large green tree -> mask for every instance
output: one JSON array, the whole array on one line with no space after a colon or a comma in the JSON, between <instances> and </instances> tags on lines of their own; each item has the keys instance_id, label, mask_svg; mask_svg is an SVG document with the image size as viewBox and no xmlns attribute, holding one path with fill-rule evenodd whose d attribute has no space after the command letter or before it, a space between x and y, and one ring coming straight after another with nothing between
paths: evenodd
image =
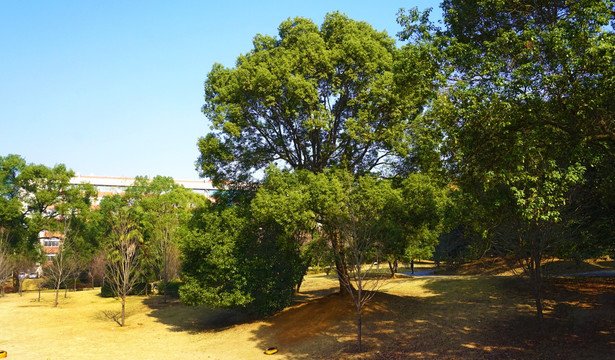
<instances>
[{"instance_id":1,"label":"large green tree","mask_svg":"<svg viewBox=\"0 0 615 360\"><path fill-rule=\"evenodd\" d=\"M147 275L148 271L157 280L162 280L164 297L166 302L168 281L176 277L179 270L179 262L178 253L179 239L185 231L185 227L192 216L192 210L208 201L204 196L193 192L175 183L171 177L157 176L151 179L144 177L137 177L132 185L124 195L126 202L132 204L131 210L136 217L143 236L143 244L142 275Z\"/></svg>"},{"instance_id":2,"label":"large green tree","mask_svg":"<svg viewBox=\"0 0 615 360\"><path fill-rule=\"evenodd\" d=\"M449 172L464 191L473 194L492 217L487 223L502 225L496 227L498 239L515 238L517 246L509 249L525 259L534 287L538 317L542 318L541 259L549 249L552 238L550 228L561 220L561 212L573 188L582 183L585 169L612 155L614 122L613 114L613 65L614 33L608 25L613 19L613 2L599 0L577 1L544 1L448 0L443 3L445 29L437 29L415 10L400 18L406 27L401 36L432 51L433 58L449 81L438 99L432 103L427 116L439 125L445 135L443 149Z\"/></svg>"},{"instance_id":3,"label":"large green tree","mask_svg":"<svg viewBox=\"0 0 615 360\"><path fill-rule=\"evenodd\" d=\"M19 271L27 271L37 262L41 263L47 260L42 251L38 237L41 230L57 231L63 233L63 241L77 253L83 255L89 247L89 242L82 232L91 211L91 200L97 193L90 184L70 184L74 173L62 164L51 167L34 164L26 164L24 159L16 155L9 155L0 159L0 227L5 235L10 252L16 256L14 264L19 264Z\"/></svg>"},{"instance_id":4,"label":"large green tree","mask_svg":"<svg viewBox=\"0 0 615 360\"><path fill-rule=\"evenodd\" d=\"M382 259L388 261L392 276L396 274L398 261L411 262L415 259L426 259L432 256L440 234L443 230L444 214L448 204L448 191L446 186L424 173L410 174L400 181L399 185L395 187L386 200L386 207L382 209L383 213L379 222L380 233L379 242Z\"/></svg>"},{"instance_id":5,"label":"large green tree","mask_svg":"<svg viewBox=\"0 0 615 360\"><path fill-rule=\"evenodd\" d=\"M235 69L216 64L209 73L205 85L205 104L202 110L212 123L212 131L199 140L200 157L197 164L202 175L212 178L218 185L229 179L238 183L252 180L252 174L274 162L281 168L304 169L317 173L333 166L341 166L355 173L367 172L391 162L394 155L408 150L407 135L413 120L421 111L423 105L431 93L433 68L421 66L425 63L419 60L421 55L408 48L401 49L395 46L395 40L385 33L374 30L369 24L353 20L339 13L330 13L319 27L310 20L302 18L288 19L280 24L278 37L255 35L253 49L245 55L238 57Z\"/></svg>"}]
</instances>

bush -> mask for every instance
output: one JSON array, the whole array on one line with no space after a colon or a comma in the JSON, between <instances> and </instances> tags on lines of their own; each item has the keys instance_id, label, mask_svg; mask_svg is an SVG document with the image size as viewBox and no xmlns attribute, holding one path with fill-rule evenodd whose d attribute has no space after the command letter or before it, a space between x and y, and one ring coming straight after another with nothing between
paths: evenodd
<instances>
[{"instance_id":1,"label":"bush","mask_svg":"<svg viewBox=\"0 0 615 360\"><path fill-rule=\"evenodd\" d=\"M168 296L179 298L179 289L180 287L183 283L179 281L168 281L167 283L167 287L166 292ZM164 286L164 282L160 282L158 286L158 294L163 295L165 290Z\"/></svg>"},{"instance_id":2,"label":"bush","mask_svg":"<svg viewBox=\"0 0 615 360\"><path fill-rule=\"evenodd\" d=\"M82 291L86 288L88 288L92 285L86 283L78 282L76 285L76 290L78 291Z\"/></svg>"},{"instance_id":3,"label":"bush","mask_svg":"<svg viewBox=\"0 0 615 360\"><path fill-rule=\"evenodd\" d=\"M131 292L127 295L144 295L146 287L147 287L148 294L149 293L151 293L151 286L150 284L142 283L136 283ZM104 286L101 287L101 291L100 296L103 297L114 297L115 295L112 290L111 287L108 282L105 282Z\"/></svg>"}]
</instances>

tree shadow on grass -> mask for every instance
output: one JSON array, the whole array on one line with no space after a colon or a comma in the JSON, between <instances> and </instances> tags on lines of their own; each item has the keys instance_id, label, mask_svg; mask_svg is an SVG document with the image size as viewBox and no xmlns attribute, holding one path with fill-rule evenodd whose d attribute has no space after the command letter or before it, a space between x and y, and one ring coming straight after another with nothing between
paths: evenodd
<instances>
[{"instance_id":1,"label":"tree shadow on grass","mask_svg":"<svg viewBox=\"0 0 615 360\"><path fill-rule=\"evenodd\" d=\"M217 309L213 310L204 305L200 306L191 306L183 304L177 299L171 299L165 304L161 296L151 296L142 302L153 310L147 316L154 317L158 322L171 326L171 331L182 332L187 332L193 334L222 331L235 325L251 321L253 318L243 313L238 311Z\"/></svg>"},{"instance_id":2,"label":"tree shadow on grass","mask_svg":"<svg viewBox=\"0 0 615 360\"><path fill-rule=\"evenodd\" d=\"M363 342L367 351L356 355L356 315L349 300L337 295L332 295L295 306L266 320L267 324L254 331L253 339L263 348L276 345L282 353L297 359L327 358L336 359L554 359L569 358L572 353L578 358L609 358L613 351L615 322L611 318L599 325L593 320L587 325L586 319L593 319L598 314L577 319L559 315L569 305L561 304L545 317L546 338L541 336L525 280L516 278L473 277L475 278L435 279L421 280L432 296L411 296L393 289L388 293L379 293L367 306L363 319ZM563 325L578 327L585 323L595 334L605 334L582 343L569 341L575 338ZM611 297L603 294L599 300L603 307L609 308ZM561 351L562 342L572 344ZM583 348L572 348L581 343ZM596 346L600 342L604 345Z\"/></svg>"},{"instance_id":3,"label":"tree shadow on grass","mask_svg":"<svg viewBox=\"0 0 615 360\"><path fill-rule=\"evenodd\" d=\"M596 359L615 358L615 278L611 277L604 278L583 278L551 279L546 283L546 290L545 303L547 311L545 315L547 319L545 337L542 343L541 353L554 355L550 358L571 358Z\"/></svg>"},{"instance_id":4,"label":"tree shadow on grass","mask_svg":"<svg viewBox=\"0 0 615 360\"><path fill-rule=\"evenodd\" d=\"M101 313L103 317L107 319L112 320L120 326L122 326L121 323L121 313L120 311L106 310L102 310Z\"/></svg>"},{"instance_id":5,"label":"tree shadow on grass","mask_svg":"<svg viewBox=\"0 0 615 360\"><path fill-rule=\"evenodd\" d=\"M262 319L263 318L247 314L237 310L216 309L212 309L204 305L200 306L189 306L182 303L176 298L168 299L167 303L164 302L162 296L151 296L142 302L153 310L148 316L156 318L158 322L171 326L171 330L181 332L183 331L195 334L207 332L215 332L222 331L236 325ZM325 296L335 291L335 286L304 291L296 295L294 304L298 304Z\"/></svg>"}]
</instances>

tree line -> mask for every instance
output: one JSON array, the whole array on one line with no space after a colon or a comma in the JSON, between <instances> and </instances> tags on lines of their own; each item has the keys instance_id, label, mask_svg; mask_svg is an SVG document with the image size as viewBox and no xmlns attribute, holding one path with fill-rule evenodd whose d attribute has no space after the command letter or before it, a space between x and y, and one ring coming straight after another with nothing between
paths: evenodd
<instances>
[{"instance_id":1,"label":"tree line","mask_svg":"<svg viewBox=\"0 0 615 360\"><path fill-rule=\"evenodd\" d=\"M36 281L39 291L46 287L55 289L54 305L58 306L59 289L76 288L78 279L85 279L109 289L109 293L122 301L122 309L120 323L124 324L124 309L126 297L139 287L146 291L148 283L159 282L161 291L166 301L169 280L178 280L179 266L179 240L194 209L210 201L205 197L176 184L172 178L159 176L152 179L137 177L132 185L121 194L105 196L97 203L98 191L90 184L77 184L70 182L75 173L61 164L51 168L43 165L29 164L20 156L11 154L0 158L0 284L3 290L13 280L20 293L25 279L36 267L41 278ZM48 260L39 236L44 231L52 236L56 249Z\"/></svg>"},{"instance_id":2,"label":"tree line","mask_svg":"<svg viewBox=\"0 0 615 360\"><path fill-rule=\"evenodd\" d=\"M203 111L211 123L211 131L199 140L198 170L218 184L235 184L237 192L257 194L252 197L229 200L229 211L236 217L241 206L261 206L262 193L276 182L290 202L286 204L281 196L270 199L271 221L268 227L259 222L251 242L273 240L290 231L285 237L296 248L293 262L299 263L303 239L326 239L342 285L348 278L346 240L356 237L345 230L356 220L369 213L369 221L355 221L362 226L378 226L371 233L372 250L396 248L396 240L404 253L412 252L405 237L438 239L434 259L460 262L489 254L510 256L524 266L532 282L538 318L542 319L543 259L555 256L578 261L614 253L613 193L615 123L613 2L604 0L570 1L546 1L444 0L442 26L429 21L430 10L414 9L398 12L400 46L391 36L337 12L328 14L320 26L305 18L288 19L280 24L277 36L256 35L251 50L238 58L234 68L215 63L206 80ZM385 205L388 186L402 192L402 202L423 209L433 200L427 195L403 194L403 184L417 175L423 176L422 183L437 184L448 200L428 220L420 237L407 230L403 212L391 215L395 206ZM210 287L206 282L209 266L191 278L191 298L200 302L241 299L222 285ZM218 245L230 245L214 238L193 250L213 254ZM298 180L310 177L315 190L296 193L304 185ZM268 173L257 191L250 187L264 170ZM254 209L244 220L261 214ZM198 294L214 290L213 294L198 298ZM372 191L379 193L377 201L369 196ZM240 277L240 283L253 284L249 279ZM298 207L307 202L307 213Z\"/></svg>"},{"instance_id":3,"label":"tree line","mask_svg":"<svg viewBox=\"0 0 615 360\"><path fill-rule=\"evenodd\" d=\"M309 267L330 264L338 278L341 292L356 296L362 290L356 276L362 264L387 261L393 276L398 263L420 258L456 263L491 255L510 256L524 266L532 282L538 318L542 318L543 274L541 265L546 256L580 260L614 254L614 154L615 128L614 3L606 0L566 1L445 0L441 5L444 16L440 27L429 20L429 11L414 9L398 12L400 46L391 35L339 13L328 14L320 26L302 17L281 22L277 36L255 35L252 50L238 57L234 68L214 64L205 81L205 103L202 109L212 127L198 142L197 170L221 189L212 202L178 187L169 178L139 179L124 195L105 198L95 211L88 204L89 188L62 187L69 172L62 166L45 170L12 155L2 158L1 226L10 254L35 254L37 228L70 224L64 235L78 252L92 257L104 248L106 263L124 263L131 254L143 281L173 278L180 261L181 297L184 303L236 308L267 315L289 306Z\"/></svg>"}]
</instances>

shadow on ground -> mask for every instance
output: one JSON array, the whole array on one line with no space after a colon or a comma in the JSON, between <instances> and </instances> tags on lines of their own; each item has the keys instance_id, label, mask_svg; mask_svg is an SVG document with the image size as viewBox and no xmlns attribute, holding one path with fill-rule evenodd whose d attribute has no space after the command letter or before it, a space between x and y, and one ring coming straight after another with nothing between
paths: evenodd
<instances>
[{"instance_id":1,"label":"shadow on ground","mask_svg":"<svg viewBox=\"0 0 615 360\"><path fill-rule=\"evenodd\" d=\"M600 285L583 282L563 285L556 281L548 287L547 306L544 327L546 336L542 337L535 315L526 280L518 278L475 277L462 279L424 279L425 287L432 293L429 297L404 296L392 293L379 293L367 307L364 317L363 339L366 352L356 355L356 333L355 316L349 300L339 295L331 295L296 306L268 319L266 324L255 330L253 338L263 348L274 345L293 359L329 358L336 359L549 359L573 358L594 359L612 358L615 354L615 323L613 285Z\"/></svg>"},{"instance_id":2,"label":"shadow on ground","mask_svg":"<svg viewBox=\"0 0 615 360\"><path fill-rule=\"evenodd\" d=\"M548 281L546 285L544 333L538 325L527 279L516 277L467 276L469 277L411 278L391 280L385 291L378 293L367 306L363 319L363 341L365 353L356 354L356 315L349 299L336 293L335 286L302 291L294 305L278 314L259 320L264 325L255 325L251 339L261 348L278 347L281 354L293 359L561 359L615 359L615 278L559 278ZM160 297L150 297L143 302L153 310L148 314L175 331L183 331L194 334L222 331L234 325L255 320L237 312L186 306L175 300L165 304Z\"/></svg>"},{"instance_id":3,"label":"shadow on ground","mask_svg":"<svg viewBox=\"0 0 615 360\"><path fill-rule=\"evenodd\" d=\"M251 321L254 319L238 311L222 310L213 310L205 306L190 306L182 304L178 299L171 299L164 303L162 296L153 296L144 300L144 304L153 310L147 315L156 318L158 322L171 326L171 331L186 332L196 334L206 332L211 332L222 331L237 324Z\"/></svg>"}]
</instances>

